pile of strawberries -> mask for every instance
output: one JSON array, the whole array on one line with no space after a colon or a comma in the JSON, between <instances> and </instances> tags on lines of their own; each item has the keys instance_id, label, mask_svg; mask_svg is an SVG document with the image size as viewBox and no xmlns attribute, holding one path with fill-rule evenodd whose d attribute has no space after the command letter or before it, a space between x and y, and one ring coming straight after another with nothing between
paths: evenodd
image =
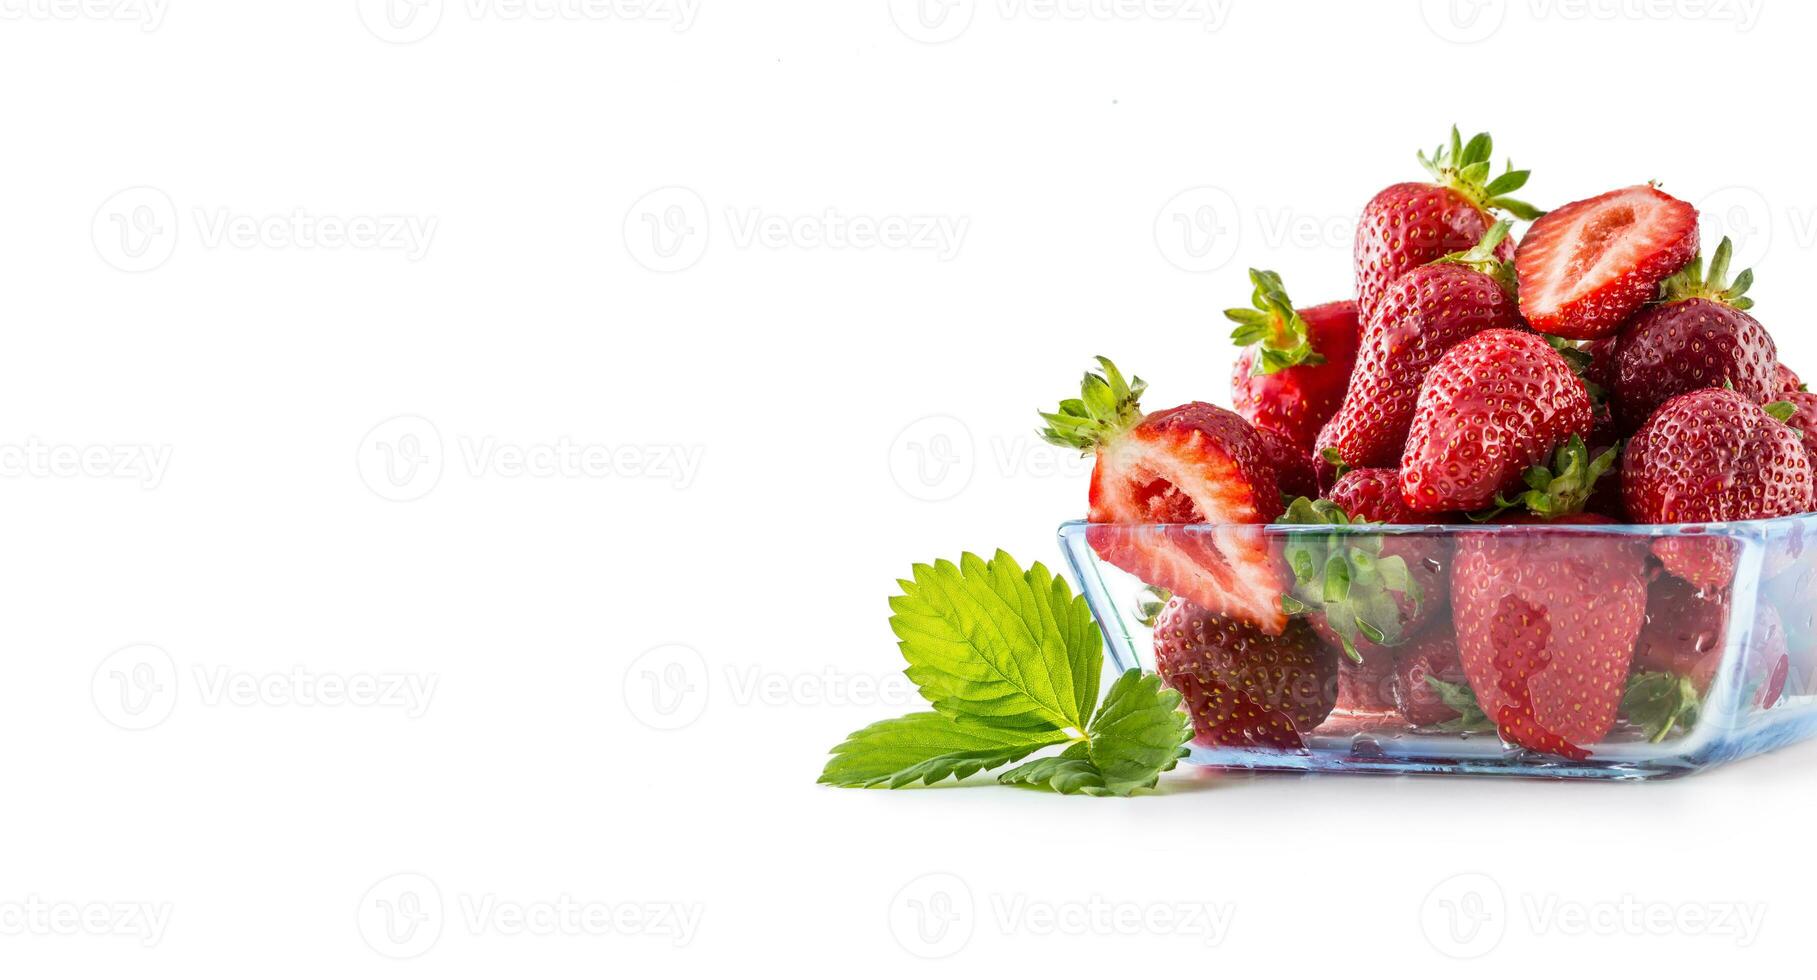
<instances>
[{"instance_id":1,"label":"pile of strawberries","mask_svg":"<svg viewBox=\"0 0 1817 980\"><path fill-rule=\"evenodd\" d=\"M1144 386L1105 360L1046 421L1045 439L1094 454L1088 538L1101 556L1165 593L1154 618L1157 670L1184 694L1202 744L1294 749L1335 711L1417 727L1491 728L1517 746L1579 760L1624 719L1655 738L1692 723L1720 658L1737 555L1722 536L1639 536L1594 530L1606 524L1699 524L1780 517L1814 510L1817 406L1749 310L1750 271L1730 277L1727 239L1703 261L1695 208L1649 184L1615 190L1543 213L1510 195L1525 186L1527 171L1492 173L1490 136L1463 141L1454 129L1449 144L1420 157L1432 180L1391 185L1370 199L1359 222L1354 253L1357 299L1296 308L1276 273L1252 269L1253 306L1227 311L1243 350L1232 383L1233 412L1199 401L1147 414L1137 405ZM1762 602L1750 675L1759 704L1778 700L1787 674L1785 630ZM1451 533L1357 533L1347 525L1464 525ZM1304 525L1320 530L1263 535L1262 524ZM1508 217L1533 223L1517 242ZM1509 533L1506 524L1566 526Z\"/></svg>"}]
</instances>

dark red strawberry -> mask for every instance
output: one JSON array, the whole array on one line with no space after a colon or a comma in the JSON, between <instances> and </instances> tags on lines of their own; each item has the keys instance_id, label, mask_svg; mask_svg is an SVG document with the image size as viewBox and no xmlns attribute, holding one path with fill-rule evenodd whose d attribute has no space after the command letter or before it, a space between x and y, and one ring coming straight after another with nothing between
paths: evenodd
<instances>
[{"instance_id":1,"label":"dark red strawberry","mask_svg":"<svg viewBox=\"0 0 1817 980\"><path fill-rule=\"evenodd\" d=\"M1783 416L1782 420L1789 426L1801 433L1801 442L1814 467L1814 476L1817 476L1817 394L1795 390L1780 394L1774 401L1763 407L1777 418ZM1785 410L1785 406L1790 406L1790 411Z\"/></svg>"},{"instance_id":2,"label":"dark red strawberry","mask_svg":"<svg viewBox=\"0 0 1817 980\"><path fill-rule=\"evenodd\" d=\"M1775 364L1774 379L1772 386L1774 395L1777 396L1805 390L1805 386L1798 374L1781 362Z\"/></svg>"},{"instance_id":3,"label":"dark red strawberry","mask_svg":"<svg viewBox=\"0 0 1817 980\"><path fill-rule=\"evenodd\" d=\"M1336 702L1337 653L1321 644L1303 623L1293 623L1278 635L1269 635L1247 622L1214 613L1175 596L1162 610L1154 632L1155 670L1182 695L1200 744L1293 750L1304 748L1304 736L1324 722Z\"/></svg>"},{"instance_id":4,"label":"dark red strawberry","mask_svg":"<svg viewBox=\"0 0 1817 980\"><path fill-rule=\"evenodd\" d=\"M1492 330L1477 335L1451 348L1430 371L1421 389L1400 466L1401 492L1409 508L1427 512L1477 509L1493 505L1499 495L1520 485L1524 472L1542 461L1573 434L1588 434L1592 425L1590 394L1567 361L1541 336L1518 330Z\"/></svg>"},{"instance_id":5,"label":"dark red strawberry","mask_svg":"<svg viewBox=\"0 0 1817 980\"><path fill-rule=\"evenodd\" d=\"M1387 524L1421 524L1429 521L1406 506L1401 496L1398 470L1387 468L1363 468L1348 471L1338 479L1325 496L1354 520Z\"/></svg>"},{"instance_id":6,"label":"dark red strawberry","mask_svg":"<svg viewBox=\"0 0 1817 980\"><path fill-rule=\"evenodd\" d=\"M1698 247L1696 208L1644 184L1559 207L1534 223L1522 240L1516 255L1521 313L1535 330L1576 340L1610 336L1635 312L1656 296L1660 283L1690 262Z\"/></svg>"},{"instance_id":7,"label":"dark red strawberry","mask_svg":"<svg viewBox=\"0 0 1817 980\"><path fill-rule=\"evenodd\" d=\"M1279 433L1308 457L1318 432L1342 402L1356 356L1359 328L1355 302L1343 301L1295 310L1276 272L1251 269L1249 275L1254 286L1253 309L1228 309L1225 315L1237 324L1231 338L1247 347L1237 360L1232 381L1232 403L1234 410L1258 428Z\"/></svg>"},{"instance_id":8,"label":"dark red strawberry","mask_svg":"<svg viewBox=\"0 0 1817 980\"><path fill-rule=\"evenodd\" d=\"M1045 413L1044 440L1095 454L1088 521L1106 527L1092 528L1087 539L1103 559L1143 580L1219 613L1245 619L1268 633L1279 633L1287 623L1280 601L1287 582L1259 528L1282 512L1279 478L1265 442L1248 422L1229 411L1199 401L1143 416L1137 402L1146 385L1139 377L1128 383L1108 359L1098 358L1103 373L1084 376L1080 398L1063 401L1056 413ZM1151 525L1216 525L1207 528L1155 527Z\"/></svg>"},{"instance_id":9,"label":"dark red strawberry","mask_svg":"<svg viewBox=\"0 0 1817 980\"><path fill-rule=\"evenodd\" d=\"M1430 367L1454 345L1484 330L1520 328L1517 306L1506 286L1506 265L1493 257L1506 237L1508 224L1498 221L1475 248L1414 269L1394 281L1365 325L1355 368L1342 406L1320 433L1315 448L1323 463L1357 468L1398 466L1420 387Z\"/></svg>"},{"instance_id":10,"label":"dark red strawberry","mask_svg":"<svg viewBox=\"0 0 1817 980\"><path fill-rule=\"evenodd\" d=\"M1268 455L1276 470L1280 488L1284 498L1288 500L1299 497L1316 497L1318 493L1317 479L1311 456L1295 446L1284 436L1272 430L1257 428L1256 433L1261 437Z\"/></svg>"},{"instance_id":11,"label":"dark red strawberry","mask_svg":"<svg viewBox=\"0 0 1817 980\"><path fill-rule=\"evenodd\" d=\"M1488 133L1478 134L1465 144L1454 126L1448 147L1442 146L1429 157L1422 153L1418 157L1434 181L1395 184L1381 191L1365 207L1355 236L1354 259L1360 311L1367 323L1393 284L1405 273L1449 254L1466 250L1478 242L1495 222L1495 213L1501 209L1527 221L1539 216L1537 208L1506 196L1524 186L1529 172L1509 170L1489 181L1493 143ZM1512 242L1502 241L1494 248L1501 259L1513 258Z\"/></svg>"},{"instance_id":12,"label":"dark red strawberry","mask_svg":"<svg viewBox=\"0 0 1817 980\"><path fill-rule=\"evenodd\" d=\"M1764 327L1746 311L1753 303L1744 296L1752 281L1752 270L1742 272L1731 287L1726 276L1732 248L1725 237L1711 259L1707 281L1700 256L1663 284L1661 302L1644 310L1624 327L1620 335L1614 394L1618 414L1630 426L1638 426L1671 396L1703 388L1729 387L1758 402L1771 401L1775 393L1776 346Z\"/></svg>"},{"instance_id":13,"label":"dark red strawberry","mask_svg":"<svg viewBox=\"0 0 1817 980\"><path fill-rule=\"evenodd\" d=\"M1590 515L1572 515L1544 525L1516 518L1527 526L1480 531L1461 536L1453 568L1452 599L1460 659L1480 703L1505 740L1535 750L1579 758L1612 727L1646 609L1646 551L1631 538L1560 525L1596 525L1610 522Z\"/></svg>"},{"instance_id":14,"label":"dark red strawberry","mask_svg":"<svg viewBox=\"0 0 1817 980\"><path fill-rule=\"evenodd\" d=\"M1345 651L1351 661L1375 665L1392 657L1392 650L1416 633L1445 606L1449 585L1449 542L1441 537L1419 533L1391 534L1370 533L1366 524L1353 524L1349 516L1330 501L1295 500L1278 523L1313 528L1284 535L1283 559L1294 579L1284 605L1291 614L1303 614L1324 641Z\"/></svg>"},{"instance_id":15,"label":"dark red strawberry","mask_svg":"<svg viewBox=\"0 0 1817 980\"><path fill-rule=\"evenodd\" d=\"M1436 628L1425 632L1396 653L1393 693L1400 712L1413 726L1425 727L1453 723L1460 728L1474 728L1486 721L1473 693L1458 655L1456 640L1451 630Z\"/></svg>"},{"instance_id":16,"label":"dark red strawberry","mask_svg":"<svg viewBox=\"0 0 1817 980\"><path fill-rule=\"evenodd\" d=\"M1706 692L1723 655L1729 604L1727 594L1720 591L1703 591L1673 576L1660 576L1649 592L1646 621L1636 645L1633 666L1638 672L1665 672L1689 678L1696 695Z\"/></svg>"},{"instance_id":17,"label":"dark red strawberry","mask_svg":"<svg viewBox=\"0 0 1817 980\"><path fill-rule=\"evenodd\" d=\"M1646 524L1703 523L1761 519L1811 511L1814 491L1812 463L1804 450L1798 433L1749 399L1729 389L1706 389L1678 395L1660 407L1630 441L1623 458L1623 501L1632 521ZM1686 535L1657 539L1652 547L1668 571L1701 588L1724 588L1733 576L1734 542L1715 536Z\"/></svg>"}]
</instances>

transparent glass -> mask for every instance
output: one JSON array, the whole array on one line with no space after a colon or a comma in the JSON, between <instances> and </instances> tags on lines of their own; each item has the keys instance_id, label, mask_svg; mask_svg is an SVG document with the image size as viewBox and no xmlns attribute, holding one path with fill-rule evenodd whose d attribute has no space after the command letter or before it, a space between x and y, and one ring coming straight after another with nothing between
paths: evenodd
<instances>
[{"instance_id":1,"label":"transparent glass","mask_svg":"<svg viewBox=\"0 0 1817 980\"><path fill-rule=\"evenodd\" d=\"M1189 761L1208 767L1305 771L1501 774L1564 778L1640 779L1678 775L1776 748L1817 733L1817 516L1697 526L1559 525L1392 526L1062 525L1060 543L1103 631L1117 668L1157 669L1154 613L1181 587L1203 603L1227 599L1231 608L1255 610L1270 593L1255 583L1269 574L1292 595L1296 543L1322 549L1354 545L1370 556L1404 555L1424 587L1417 619L1386 645L1362 643L1363 666L1344 655L1327 628L1315 653L1304 651L1313 609L1289 617L1278 638L1248 633L1249 645L1231 658L1270 656L1273 642L1295 648L1324 687L1311 712L1278 711L1273 720L1287 738L1246 739L1200 728ZM1694 713L1662 733L1639 725L1626 706L1615 708L1613 723L1580 726L1601 733L1556 752L1528 748L1503 737L1503 726L1520 720L1502 713L1511 680L1552 700L1552 713L1598 710L1576 699L1585 686L1606 706L1611 675L1623 687L1664 660L1695 683ZM1422 684L1413 651L1448 640L1476 652L1459 666L1465 692L1493 684L1504 689L1483 701L1488 718L1434 720L1437 685ZM1538 642L1556 656L1517 663L1491 659L1525 643L1515 624L1557 618L1557 636ZM1663 567L1690 561L1711 581L1697 596L1713 604L1691 629L1678 622L1690 587ZM1584 672L1582 657L1612 650L1619 661L1629 641L1648 656ZM1635 632L1636 589L1645 589L1646 614ZM1194 701L1176 666L1170 680ZM1160 621L1178 638L1178 617ZM1517 614L1487 619L1484 610Z\"/></svg>"}]
</instances>

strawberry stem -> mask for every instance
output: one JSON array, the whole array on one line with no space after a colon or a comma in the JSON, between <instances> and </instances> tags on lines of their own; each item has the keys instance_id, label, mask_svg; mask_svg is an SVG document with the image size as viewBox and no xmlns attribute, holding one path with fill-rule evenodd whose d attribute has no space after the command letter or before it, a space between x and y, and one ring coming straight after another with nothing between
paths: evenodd
<instances>
[{"instance_id":1,"label":"strawberry stem","mask_svg":"<svg viewBox=\"0 0 1817 980\"><path fill-rule=\"evenodd\" d=\"M1434 263L1457 264L1485 274L1496 280L1511 297L1517 295L1517 278L1513 263L1496 256L1496 250L1509 234L1512 223L1505 218L1495 222L1484 234L1481 240L1469 250L1451 253L1438 259Z\"/></svg>"},{"instance_id":2,"label":"strawberry stem","mask_svg":"<svg viewBox=\"0 0 1817 980\"><path fill-rule=\"evenodd\" d=\"M1237 324L1231 335L1233 341L1241 346L1258 345L1257 356L1252 360L1251 373L1255 377L1273 374L1291 366L1323 364L1326 360L1310 345L1309 326L1294 308L1279 275L1272 271L1251 268L1248 273L1254 288L1251 309L1234 308L1223 311L1226 317Z\"/></svg>"},{"instance_id":3,"label":"strawberry stem","mask_svg":"<svg viewBox=\"0 0 1817 980\"><path fill-rule=\"evenodd\" d=\"M1088 452L1141 421L1143 417L1138 401L1147 386L1139 376L1128 381L1108 358L1097 356L1103 374L1087 372L1082 380L1080 398L1063 400L1055 413L1039 413L1049 425L1037 431L1043 440L1052 444Z\"/></svg>"},{"instance_id":4,"label":"strawberry stem","mask_svg":"<svg viewBox=\"0 0 1817 980\"><path fill-rule=\"evenodd\" d=\"M1492 137L1486 132L1474 135L1467 144L1462 141L1459 130L1453 125L1448 146L1442 145L1429 157L1423 151L1417 157L1437 183L1460 193L1481 210L1490 213L1505 211L1523 220L1533 220L1543 215L1543 211L1523 201L1508 196L1526 184L1531 171L1514 169L1511 162L1506 162L1503 173L1491 180L1493 145Z\"/></svg>"},{"instance_id":5,"label":"strawberry stem","mask_svg":"<svg viewBox=\"0 0 1817 980\"><path fill-rule=\"evenodd\" d=\"M1498 494L1495 508L1469 515L1472 520L1480 523L1493 520L1508 510L1520 508L1545 521L1580 513L1594 493L1596 481L1613 470L1620 455L1620 443L1614 445L1592 459L1582 437L1574 434L1557 451L1553 468L1542 465L1529 468L1522 476L1528 489L1511 499Z\"/></svg>"},{"instance_id":6,"label":"strawberry stem","mask_svg":"<svg viewBox=\"0 0 1817 980\"><path fill-rule=\"evenodd\" d=\"M1671 303L1696 298L1702 298L1725 304L1739 310L1747 310L1753 306L1753 301L1745 296L1753 282L1753 271L1749 269L1741 271L1731 284L1727 277L1728 269L1732 256L1732 243L1725 235L1711 257L1706 277L1702 253L1698 254L1681 270L1663 282L1660 289L1659 303Z\"/></svg>"}]
</instances>

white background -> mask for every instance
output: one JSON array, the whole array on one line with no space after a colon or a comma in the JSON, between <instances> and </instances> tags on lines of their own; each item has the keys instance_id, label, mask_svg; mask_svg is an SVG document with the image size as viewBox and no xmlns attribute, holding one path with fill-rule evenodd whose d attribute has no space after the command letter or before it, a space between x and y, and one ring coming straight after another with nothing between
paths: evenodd
<instances>
[{"instance_id":1,"label":"white background","mask_svg":"<svg viewBox=\"0 0 1817 980\"><path fill-rule=\"evenodd\" d=\"M987 787L891 793L816 788L823 752L853 728L908 709L885 600L912 562L995 548L1054 564L1053 526L1083 510L1085 467L1033 441L1034 410L1067 395L1096 352L1151 379L1150 408L1226 396L1231 350L1219 309L1247 301L1246 265L1278 269L1302 303L1350 295L1350 230L1362 204L1458 122L1535 172L1527 196L1543 207L1651 178L1722 217L1759 273L1758 311L1792 364L1817 370L1801 288L1817 255L1812 138L1800 112L1817 9L1798 3L1609 2L1369 3L949 3L703 1L520 8L500 0L288 2L0 0L4 353L0 360L0 498L6 502L0 730L8 745L0 884L0 969L10 976L609 976L643 971L907 974L933 953L961 970L1436 973L1457 953L1484 976L1656 974L1802 964L1811 916L1812 745L1661 785L1568 785L1487 780L1169 776L1159 796L1106 802ZM1747 937L1621 918L1623 901L1652 916L1765 914ZM1126 935L1112 919L1041 920L1099 901L1149 922ZM1195 902L1231 915L1210 937L1180 909ZM1447 930L1451 908L1479 911L1477 932ZM155 935L114 912L147 908L163 923ZM607 919L545 919L567 900ZM865 228L913 233L855 248Z\"/></svg>"}]
</instances>

